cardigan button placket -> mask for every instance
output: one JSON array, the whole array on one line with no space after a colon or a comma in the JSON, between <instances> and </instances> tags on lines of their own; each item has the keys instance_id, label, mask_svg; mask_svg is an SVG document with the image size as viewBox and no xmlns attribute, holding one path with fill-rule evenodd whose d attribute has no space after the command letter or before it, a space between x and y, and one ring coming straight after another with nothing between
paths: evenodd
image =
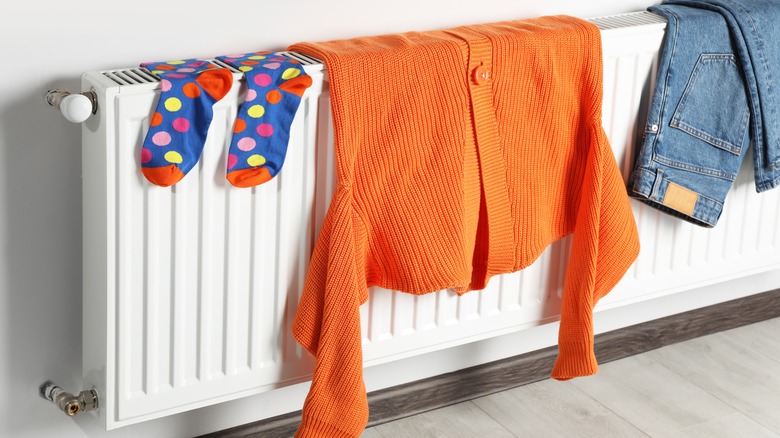
<instances>
[{"instance_id":1,"label":"cardigan button placket","mask_svg":"<svg viewBox=\"0 0 780 438\"><path fill-rule=\"evenodd\" d=\"M483 235L478 231L472 263L473 269L471 287L477 289L485 288L489 276L501 272L510 272L515 270L515 239L506 176L506 171L494 104L495 96L492 86L498 74L494 65L493 42L486 36L475 30L460 28L451 32L464 40L467 48L465 60L468 64L470 107L470 115L475 137L475 145L479 162L481 192L485 203L473 207L485 210L485 214L476 214L480 221L475 228L485 230Z\"/></svg>"}]
</instances>

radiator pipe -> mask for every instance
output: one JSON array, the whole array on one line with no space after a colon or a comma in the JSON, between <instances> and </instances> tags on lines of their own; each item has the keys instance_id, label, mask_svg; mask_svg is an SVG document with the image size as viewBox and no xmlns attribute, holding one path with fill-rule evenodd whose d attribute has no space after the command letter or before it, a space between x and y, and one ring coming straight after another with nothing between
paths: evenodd
<instances>
[{"instance_id":1,"label":"radiator pipe","mask_svg":"<svg viewBox=\"0 0 780 438\"><path fill-rule=\"evenodd\" d=\"M68 416L75 416L82 412L97 410L99 405L97 392L93 389L81 391L78 396L72 394L65 391L51 381L45 381L39 388L39 392L40 396L54 404Z\"/></svg>"},{"instance_id":2,"label":"radiator pipe","mask_svg":"<svg viewBox=\"0 0 780 438\"><path fill-rule=\"evenodd\" d=\"M98 106L97 103L97 95L93 90L75 94L63 89L47 90L43 97L49 105L59 109L65 118L69 121L75 123L80 123L84 121L92 114L96 114Z\"/></svg>"}]
</instances>

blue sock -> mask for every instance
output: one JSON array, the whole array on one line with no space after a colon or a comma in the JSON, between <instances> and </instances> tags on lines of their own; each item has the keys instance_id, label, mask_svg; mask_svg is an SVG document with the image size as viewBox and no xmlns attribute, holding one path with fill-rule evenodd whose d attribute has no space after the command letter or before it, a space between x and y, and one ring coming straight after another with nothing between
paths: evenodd
<instances>
[{"instance_id":1,"label":"blue sock","mask_svg":"<svg viewBox=\"0 0 780 438\"><path fill-rule=\"evenodd\" d=\"M243 71L247 83L248 89L245 101L239 109L229 150L227 179L236 187L252 187L271 180L281 169L287 152L290 127L304 92L312 83L311 77L306 74L299 63L278 53L255 52L247 54L217 57L222 61Z\"/></svg>"},{"instance_id":2,"label":"blue sock","mask_svg":"<svg viewBox=\"0 0 780 438\"><path fill-rule=\"evenodd\" d=\"M165 187L172 185L181 180L198 161L205 143L206 135L213 116L212 105L224 97L231 88L233 76L227 68L217 68L206 61L194 59L187 60L147 63L140 64L161 79L161 93L157 108L152 116L149 129L141 151L141 161L142 173L151 183Z\"/></svg>"}]
</instances>

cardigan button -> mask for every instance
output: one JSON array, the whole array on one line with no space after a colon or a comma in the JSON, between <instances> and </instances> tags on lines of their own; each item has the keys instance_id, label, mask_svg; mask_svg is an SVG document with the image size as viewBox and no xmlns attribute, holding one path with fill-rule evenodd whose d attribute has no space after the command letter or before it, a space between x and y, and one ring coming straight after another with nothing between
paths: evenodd
<instances>
[{"instance_id":1,"label":"cardigan button","mask_svg":"<svg viewBox=\"0 0 780 438\"><path fill-rule=\"evenodd\" d=\"M491 80L491 69L484 65L480 65L473 70L472 75L472 79L476 84L481 85Z\"/></svg>"}]
</instances>

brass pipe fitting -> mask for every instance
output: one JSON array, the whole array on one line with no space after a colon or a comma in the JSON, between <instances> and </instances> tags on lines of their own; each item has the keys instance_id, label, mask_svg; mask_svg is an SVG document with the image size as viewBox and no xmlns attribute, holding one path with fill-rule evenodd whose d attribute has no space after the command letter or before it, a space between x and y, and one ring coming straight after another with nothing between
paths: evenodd
<instances>
[{"instance_id":1,"label":"brass pipe fitting","mask_svg":"<svg viewBox=\"0 0 780 438\"><path fill-rule=\"evenodd\" d=\"M72 394L65 391L51 381L46 381L39 387L39 394L45 399L53 403L68 416L75 416L82 412L97 410L99 405L97 392L93 389L81 391L78 396Z\"/></svg>"}]
</instances>

